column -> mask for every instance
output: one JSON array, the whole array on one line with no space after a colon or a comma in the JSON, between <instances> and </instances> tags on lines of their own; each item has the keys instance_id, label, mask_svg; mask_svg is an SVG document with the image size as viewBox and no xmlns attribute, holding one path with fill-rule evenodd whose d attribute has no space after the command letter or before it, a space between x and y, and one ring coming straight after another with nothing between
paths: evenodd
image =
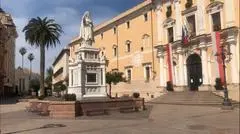
<instances>
[{"instance_id":1,"label":"column","mask_svg":"<svg viewBox=\"0 0 240 134\"><path fill-rule=\"evenodd\" d=\"M235 11L234 5L234 1L232 0L228 0L224 1L225 10L226 9L228 9L223 11L225 11L225 15L226 19L225 17L226 22L226 26L227 28L233 26L235 21L234 16L235 18L235 12L238 10Z\"/></svg>"},{"instance_id":2,"label":"column","mask_svg":"<svg viewBox=\"0 0 240 134\"><path fill-rule=\"evenodd\" d=\"M183 58L183 54L181 50L176 51L178 52L178 62L179 68L178 72L179 80L178 82L179 86L183 86L184 84L184 65Z\"/></svg>"},{"instance_id":3,"label":"column","mask_svg":"<svg viewBox=\"0 0 240 134\"><path fill-rule=\"evenodd\" d=\"M67 86L72 87L72 69L69 69L69 85Z\"/></svg>"},{"instance_id":4,"label":"column","mask_svg":"<svg viewBox=\"0 0 240 134\"><path fill-rule=\"evenodd\" d=\"M160 65L160 69L159 73L160 77L160 86L163 87L164 87L164 56L162 53L159 57Z\"/></svg>"},{"instance_id":5,"label":"column","mask_svg":"<svg viewBox=\"0 0 240 134\"><path fill-rule=\"evenodd\" d=\"M239 83L239 73L237 68L237 64L236 51L236 44L232 43L230 45L230 50L232 54L232 57L230 58L232 58L230 62L231 66L231 73L232 83Z\"/></svg>"},{"instance_id":6,"label":"column","mask_svg":"<svg viewBox=\"0 0 240 134\"><path fill-rule=\"evenodd\" d=\"M78 80L78 86L82 86L82 70L81 72L82 68L81 70L81 64L79 64L77 70L78 76L77 74Z\"/></svg>"},{"instance_id":7,"label":"column","mask_svg":"<svg viewBox=\"0 0 240 134\"><path fill-rule=\"evenodd\" d=\"M161 33L163 30L162 26L163 28L162 23L163 23L162 12L162 8L160 4L161 3L158 3L157 8L157 14L156 12L157 16L157 32L158 36L157 34L157 40L159 44L161 44L163 39L162 38L163 35Z\"/></svg>"},{"instance_id":8,"label":"column","mask_svg":"<svg viewBox=\"0 0 240 134\"><path fill-rule=\"evenodd\" d=\"M197 33L195 34L200 35L205 33L205 11L206 13L205 9L204 4L205 6L204 0L197 0L197 7L198 11L197 9L197 14L195 18L197 23L195 24L197 24L196 28L198 29L196 29Z\"/></svg>"},{"instance_id":9,"label":"column","mask_svg":"<svg viewBox=\"0 0 240 134\"><path fill-rule=\"evenodd\" d=\"M103 84L105 87L106 83L106 76L105 78L106 70L105 65L103 65L102 70L102 74Z\"/></svg>"},{"instance_id":10,"label":"column","mask_svg":"<svg viewBox=\"0 0 240 134\"><path fill-rule=\"evenodd\" d=\"M208 85L209 84L208 75L209 77L208 72L208 63L207 52L207 48L206 47L202 47L201 49L202 53L202 58L201 56L202 64L202 69L203 83L204 85Z\"/></svg>"},{"instance_id":11,"label":"column","mask_svg":"<svg viewBox=\"0 0 240 134\"><path fill-rule=\"evenodd\" d=\"M213 85L212 84L212 76L211 72L212 74L211 69L211 57L209 55L208 60L208 72L209 84Z\"/></svg>"},{"instance_id":12,"label":"column","mask_svg":"<svg viewBox=\"0 0 240 134\"><path fill-rule=\"evenodd\" d=\"M176 36L175 40L181 40L182 36L182 22L181 7L180 0L176 0L175 3L175 7L176 21L176 35L175 38Z\"/></svg>"},{"instance_id":13,"label":"column","mask_svg":"<svg viewBox=\"0 0 240 134\"><path fill-rule=\"evenodd\" d=\"M184 85L187 86L188 85L187 72L187 66L185 62L184 63L184 67L183 65L184 71Z\"/></svg>"}]
</instances>

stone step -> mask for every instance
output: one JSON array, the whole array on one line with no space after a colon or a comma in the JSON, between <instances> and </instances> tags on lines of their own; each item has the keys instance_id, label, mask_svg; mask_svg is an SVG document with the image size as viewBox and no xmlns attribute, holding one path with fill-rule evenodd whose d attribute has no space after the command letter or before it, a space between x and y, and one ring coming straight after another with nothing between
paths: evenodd
<instances>
[{"instance_id":1,"label":"stone step","mask_svg":"<svg viewBox=\"0 0 240 134\"><path fill-rule=\"evenodd\" d=\"M169 92L166 94L150 101L149 103L158 104L168 104L185 105L218 105L222 105L223 99L223 98L216 95L209 91L200 91L196 92ZM232 101L233 104L239 104L238 102Z\"/></svg>"}]
</instances>

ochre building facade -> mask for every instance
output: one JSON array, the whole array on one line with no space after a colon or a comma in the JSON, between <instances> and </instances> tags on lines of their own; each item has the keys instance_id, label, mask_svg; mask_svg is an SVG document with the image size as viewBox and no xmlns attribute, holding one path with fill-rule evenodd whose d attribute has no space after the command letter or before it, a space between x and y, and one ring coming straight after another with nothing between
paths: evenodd
<instances>
[{"instance_id":1,"label":"ochre building facade","mask_svg":"<svg viewBox=\"0 0 240 134\"><path fill-rule=\"evenodd\" d=\"M239 1L235 0L194 0L190 1L184 0L146 0L138 5L101 24L97 25L94 30L95 34L95 44L107 56L108 64L107 71L118 71L123 72L128 82L114 85L112 96L121 96L127 94L131 95L134 92L140 92L141 96L150 99L160 95L165 92L166 82L170 81L173 83L175 91L179 91L190 90L191 84L195 84L196 78L198 81L197 90L201 91L208 90L214 90L215 79L219 77L216 73L216 66L217 58L213 50L214 46L212 37L212 33L217 32L221 35L221 44L224 44L227 52L231 52L231 56L227 56L226 65L226 75L229 86L229 95L236 99L239 92L239 64ZM183 45L182 40L182 31L184 23L187 23L191 30L191 36L187 45ZM76 37L70 44L70 59L75 59L76 45L78 41ZM167 48L171 43L171 64L168 63ZM200 71L199 75L191 75L194 69ZM191 66L197 58L199 61L196 66Z\"/></svg>"}]
</instances>

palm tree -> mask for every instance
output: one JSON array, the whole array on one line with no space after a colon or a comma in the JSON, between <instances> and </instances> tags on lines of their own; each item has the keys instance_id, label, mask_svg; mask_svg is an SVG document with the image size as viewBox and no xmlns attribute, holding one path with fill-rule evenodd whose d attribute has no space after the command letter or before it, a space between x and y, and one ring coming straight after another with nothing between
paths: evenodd
<instances>
[{"instance_id":1,"label":"palm tree","mask_svg":"<svg viewBox=\"0 0 240 134\"><path fill-rule=\"evenodd\" d=\"M35 46L40 48L40 76L41 74L40 81L40 96L44 96L44 81L45 63L45 46L48 50L49 47L54 47L57 45L55 44L60 44L59 38L61 33L63 32L62 29L62 28L59 24L55 23L55 20L51 19L46 18L48 17L42 18L38 17L36 18L32 18L28 23L23 29L23 32L25 32L25 39L31 46Z\"/></svg>"},{"instance_id":2,"label":"palm tree","mask_svg":"<svg viewBox=\"0 0 240 134\"><path fill-rule=\"evenodd\" d=\"M24 66L23 67L24 63L24 56L27 52L26 48L25 47L21 47L19 50L19 52L22 56L22 70Z\"/></svg>"},{"instance_id":3,"label":"palm tree","mask_svg":"<svg viewBox=\"0 0 240 134\"><path fill-rule=\"evenodd\" d=\"M30 75L29 80L31 80L32 66L32 61L33 61L35 57L34 57L33 53L31 53L28 55L28 59L30 62Z\"/></svg>"}]
</instances>

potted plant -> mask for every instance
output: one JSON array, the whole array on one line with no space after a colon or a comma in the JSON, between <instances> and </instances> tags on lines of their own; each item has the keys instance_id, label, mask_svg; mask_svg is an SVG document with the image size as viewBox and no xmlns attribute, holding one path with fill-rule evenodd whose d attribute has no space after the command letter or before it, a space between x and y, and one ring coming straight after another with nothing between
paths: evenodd
<instances>
[{"instance_id":1,"label":"potted plant","mask_svg":"<svg viewBox=\"0 0 240 134\"><path fill-rule=\"evenodd\" d=\"M64 100L67 101L76 101L76 95L74 94L65 94L64 96Z\"/></svg>"},{"instance_id":2,"label":"potted plant","mask_svg":"<svg viewBox=\"0 0 240 134\"><path fill-rule=\"evenodd\" d=\"M174 91L172 82L171 81L167 81L167 88L166 86L167 91Z\"/></svg>"},{"instance_id":3,"label":"potted plant","mask_svg":"<svg viewBox=\"0 0 240 134\"><path fill-rule=\"evenodd\" d=\"M223 85L221 79L222 78L216 78L214 87L215 87L216 90L223 90Z\"/></svg>"},{"instance_id":4,"label":"potted plant","mask_svg":"<svg viewBox=\"0 0 240 134\"><path fill-rule=\"evenodd\" d=\"M139 98L140 94L141 93L135 92L133 94L134 99L135 98Z\"/></svg>"}]
</instances>

